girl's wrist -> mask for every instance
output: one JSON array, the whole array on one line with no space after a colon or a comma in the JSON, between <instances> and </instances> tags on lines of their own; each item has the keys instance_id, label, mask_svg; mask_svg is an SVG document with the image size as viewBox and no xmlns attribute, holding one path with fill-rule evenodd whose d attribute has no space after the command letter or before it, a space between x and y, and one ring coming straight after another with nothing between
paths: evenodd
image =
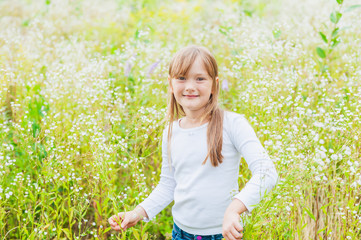
<instances>
[{"instance_id":1,"label":"girl's wrist","mask_svg":"<svg viewBox=\"0 0 361 240\"><path fill-rule=\"evenodd\" d=\"M228 208L228 210L236 212L239 214L241 214L246 211L247 211L247 209L243 202L240 200L235 198L231 203Z\"/></svg>"},{"instance_id":2,"label":"girl's wrist","mask_svg":"<svg viewBox=\"0 0 361 240\"><path fill-rule=\"evenodd\" d=\"M132 218L136 220L136 222L139 222L142 218L142 217L137 211L133 210L132 213Z\"/></svg>"},{"instance_id":3,"label":"girl's wrist","mask_svg":"<svg viewBox=\"0 0 361 240\"><path fill-rule=\"evenodd\" d=\"M144 220L146 218L143 213L143 209L137 206L134 210L134 212L137 216L137 221Z\"/></svg>"}]
</instances>

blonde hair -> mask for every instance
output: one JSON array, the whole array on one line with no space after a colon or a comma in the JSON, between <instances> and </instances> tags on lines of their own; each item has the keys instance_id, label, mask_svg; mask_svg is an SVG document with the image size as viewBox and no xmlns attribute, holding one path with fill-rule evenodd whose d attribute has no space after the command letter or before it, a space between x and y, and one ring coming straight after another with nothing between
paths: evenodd
<instances>
[{"instance_id":1,"label":"blonde hair","mask_svg":"<svg viewBox=\"0 0 361 240\"><path fill-rule=\"evenodd\" d=\"M218 74L218 67L215 59L211 52L206 48L201 46L191 45L179 50L172 58L169 65L169 75L171 79L181 76L185 76L191 67L196 58L200 57L203 62L208 74L212 79L212 93L209 100L205 107L205 111L200 120L201 123L205 119L209 119L209 122L207 130L207 142L208 152L206 157L202 164L204 166L209 156L212 166L216 167L223 162L222 148L223 138L223 118L224 114L223 110L219 108L218 104L219 86L219 82L215 81ZM167 117L169 122L167 147L169 167L171 168L171 157L170 152L172 129L173 121L185 116L184 109L177 102L174 95L171 90L171 86L169 84L168 93L168 108Z\"/></svg>"}]
</instances>

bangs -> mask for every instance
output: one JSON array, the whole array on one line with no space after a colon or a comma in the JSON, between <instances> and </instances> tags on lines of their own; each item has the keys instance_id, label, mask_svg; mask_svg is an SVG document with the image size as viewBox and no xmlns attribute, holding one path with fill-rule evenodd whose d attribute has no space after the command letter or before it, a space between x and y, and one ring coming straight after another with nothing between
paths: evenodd
<instances>
[{"instance_id":1,"label":"bangs","mask_svg":"<svg viewBox=\"0 0 361 240\"><path fill-rule=\"evenodd\" d=\"M198 54L194 51L194 52L189 53L186 51L179 53L179 55L174 57L173 60L170 65L169 74L172 78L176 78L181 76L185 76L188 72L191 67L191 66L196 59Z\"/></svg>"},{"instance_id":2,"label":"bangs","mask_svg":"<svg viewBox=\"0 0 361 240\"><path fill-rule=\"evenodd\" d=\"M217 65L213 63L213 61L212 60L208 58L207 54L201 50L197 48L192 47L188 47L179 52L174 56L169 65L169 74L171 78L177 78L182 76L186 76L191 66L199 55L200 59L201 58L205 68L209 76L213 79L217 76L218 72L217 71Z\"/></svg>"}]
</instances>

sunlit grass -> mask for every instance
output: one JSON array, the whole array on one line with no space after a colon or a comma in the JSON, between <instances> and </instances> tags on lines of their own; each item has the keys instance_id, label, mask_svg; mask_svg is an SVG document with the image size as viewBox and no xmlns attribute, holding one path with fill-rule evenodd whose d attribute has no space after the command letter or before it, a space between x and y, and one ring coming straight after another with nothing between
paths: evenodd
<instances>
[{"instance_id":1,"label":"sunlit grass","mask_svg":"<svg viewBox=\"0 0 361 240\"><path fill-rule=\"evenodd\" d=\"M112 232L106 219L118 212L132 209L148 195L159 181L161 158L160 139L165 123L168 63L175 51L188 44L204 45L212 50L218 62L221 82L229 84L221 91L221 104L225 108L245 115L275 162L281 181L251 214L241 216L246 224L245 239L361 239L361 176L360 155L361 57L359 24L361 7L347 11L356 1L347 1L340 6L336 1L168 1L0 1L0 239L169 239L172 227L171 205L166 208L151 223L141 223L123 233ZM317 54L316 47L328 48L318 33L331 34L335 27L340 27L339 37L341 41L324 60ZM240 168L240 188L252 177L248 169ZM336 25L330 21L330 13L340 8L343 16Z\"/></svg>"}]
</instances>

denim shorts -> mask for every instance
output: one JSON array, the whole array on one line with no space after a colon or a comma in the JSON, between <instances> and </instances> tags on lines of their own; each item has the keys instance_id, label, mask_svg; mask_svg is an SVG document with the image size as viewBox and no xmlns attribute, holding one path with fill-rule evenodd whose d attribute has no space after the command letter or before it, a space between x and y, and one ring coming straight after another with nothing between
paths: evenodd
<instances>
[{"instance_id":1,"label":"denim shorts","mask_svg":"<svg viewBox=\"0 0 361 240\"><path fill-rule=\"evenodd\" d=\"M181 229L174 223L172 233L172 240L219 240L223 239L223 235L222 234L208 235L199 235L191 234L186 232Z\"/></svg>"}]
</instances>

